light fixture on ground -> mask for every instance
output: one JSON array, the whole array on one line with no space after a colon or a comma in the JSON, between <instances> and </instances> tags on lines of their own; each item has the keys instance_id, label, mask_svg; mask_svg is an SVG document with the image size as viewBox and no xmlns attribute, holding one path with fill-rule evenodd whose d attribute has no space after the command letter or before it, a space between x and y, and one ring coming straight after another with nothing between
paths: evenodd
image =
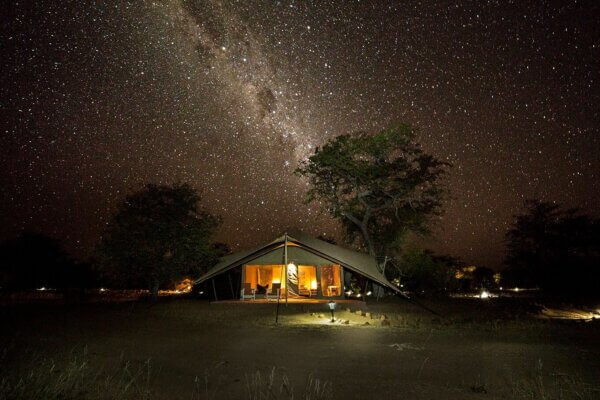
<instances>
[{"instance_id":1,"label":"light fixture on ground","mask_svg":"<svg viewBox=\"0 0 600 400\"><path fill-rule=\"evenodd\" d=\"M334 315L334 311L336 307L336 302L334 301L330 301L327 303L331 312L331 317L332 315L331 322L335 322Z\"/></svg>"}]
</instances>

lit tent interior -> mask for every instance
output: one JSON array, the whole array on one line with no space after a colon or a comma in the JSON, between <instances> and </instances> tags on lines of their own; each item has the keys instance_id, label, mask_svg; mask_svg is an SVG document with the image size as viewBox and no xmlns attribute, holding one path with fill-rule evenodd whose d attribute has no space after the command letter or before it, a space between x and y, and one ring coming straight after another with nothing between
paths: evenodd
<instances>
[{"instance_id":1,"label":"lit tent interior","mask_svg":"<svg viewBox=\"0 0 600 400\"><path fill-rule=\"evenodd\" d=\"M313 237L300 232L296 232L291 235L285 234L267 244L251 250L238 252L221 258L220 262L194 282L194 291L216 300L237 299L248 300L280 297L298 299L328 299L359 298L365 296L382 296L386 289L396 292L400 291L386 279L375 258Z\"/></svg>"}]
</instances>

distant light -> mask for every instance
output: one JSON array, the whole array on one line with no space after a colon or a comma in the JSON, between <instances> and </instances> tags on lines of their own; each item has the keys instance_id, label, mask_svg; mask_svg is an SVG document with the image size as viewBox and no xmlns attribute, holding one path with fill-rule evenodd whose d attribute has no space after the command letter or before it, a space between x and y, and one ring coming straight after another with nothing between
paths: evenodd
<instances>
[{"instance_id":1,"label":"distant light","mask_svg":"<svg viewBox=\"0 0 600 400\"><path fill-rule=\"evenodd\" d=\"M367 296L371 296L372 294L371 290L370 292L369 290L366 294Z\"/></svg>"},{"instance_id":2,"label":"distant light","mask_svg":"<svg viewBox=\"0 0 600 400\"><path fill-rule=\"evenodd\" d=\"M486 291L485 290L481 292L480 297L482 299L486 299L490 297L490 294Z\"/></svg>"},{"instance_id":3,"label":"distant light","mask_svg":"<svg viewBox=\"0 0 600 400\"><path fill-rule=\"evenodd\" d=\"M202 291L199 292L200 296L201 295L205 293Z\"/></svg>"},{"instance_id":4,"label":"distant light","mask_svg":"<svg viewBox=\"0 0 600 400\"><path fill-rule=\"evenodd\" d=\"M44 291L47 289L45 287L41 287L41 288L36 289L39 291Z\"/></svg>"},{"instance_id":5,"label":"distant light","mask_svg":"<svg viewBox=\"0 0 600 400\"><path fill-rule=\"evenodd\" d=\"M361 296L361 294L359 293L355 296L358 298L362 297Z\"/></svg>"},{"instance_id":6,"label":"distant light","mask_svg":"<svg viewBox=\"0 0 600 400\"><path fill-rule=\"evenodd\" d=\"M100 288L99 290L100 292L104 292L108 289L102 288Z\"/></svg>"},{"instance_id":7,"label":"distant light","mask_svg":"<svg viewBox=\"0 0 600 400\"><path fill-rule=\"evenodd\" d=\"M347 292L346 290L346 295L350 296L352 293L351 289L350 291L349 289Z\"/></svg>"},{"instance_id":8,"label":"distant light","mask_svg":"<svg viewBox=\"0 0 600 400\"><path fill-rule=\"evenodd\" d=\"M513 289L515 290L513 291L518 292L519 290L519 288L517 287Z\"/></svg>"},{"instance_id":9,"label":"distant light","mask_svg":"<svg viewBox=\"0 0 600 400\"><path fill-rule=\"evenodd\" d=\"M499 290L501 290L502 292L503 288L502 285L501 287L500 285Z\"/></svg>"}]
</instances>

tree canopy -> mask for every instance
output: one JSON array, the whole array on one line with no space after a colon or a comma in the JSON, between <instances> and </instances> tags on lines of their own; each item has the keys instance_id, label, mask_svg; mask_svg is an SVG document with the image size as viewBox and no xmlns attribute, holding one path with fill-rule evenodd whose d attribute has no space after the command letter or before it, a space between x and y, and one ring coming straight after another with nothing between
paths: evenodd
<instances>
[{"instance_id":1,"label":"tree canopy","mask_svg":"<svg viewBox=\"0 0 600 400\"><path fill-rule=\"evenodd\" d=\"M600 279L600 224L598 220L583 214L577 209L565 209L559 204L528 199L525 203L525 212L515 216L515 221L506 234L507 254L505 261L508 269L503 273L506 283L524 286L538 286L548 291L567 294L581 294L597 292Z\"/></svg>"},{"instance_id":2,"label":"tree canopy","mask_svg":"<svg viewBox=\"0 0 600 400\"><path fill-rule=\"evenodd\" d=\"M141 190L127 197L119 207L109 223L99 246L99 256L104 276L120 286L134 287L147 286L155 298L159 287L187 275L199 275L215 263L219 254L218 248L213 245L212 238L221 221L220 217L211 214L199 206L200 198L196 191L186 184L178 184L171 186L148 184Z\"/></svg>"},{"instance_id":3,"label":"tree canopy","mask_svg":"<svg viewBox=\"0 0 600 400\"><path fill-rule=\"evenodd\" d=\"M440 179L449 165L424 152L415 140L415 130L408 125L400 125L394 128L382 130L374 134L363 133L337 136L321 147L296 169L296 173L307 178L310 186L307 195L307 201L318 201L327 213L341 222L349 241L356 242L374 256L382 256L408 232L428 233L428 218L441 212L442 190Z\"/></svg>"},{"instance_id":4,"label":"tree canopy","mask_svg":"<svg viewBox=\"0 0 600 400\"><path fill-rule=\"evenodd\" d=\"M443 295L451 291L458 289L458 282L455 276L457 271L462 265L461 261L452 257L435 255L433 252L419 248L415 246L405 246L400 256L392 261L390 266L385 270L392 272L389 276L398 283L402 282L402 288L418 295L424 295L428 296Z\"/></svg>"},{"instance_id":5,"label":"tree canopy","mask_svg":"<svg viewBox=\"0 0 600 400\"><path fill-rule=\"evenodd\" d=\"M36 289L44 287L56 289L79 288L87 286L93 281L89 266L75 262L68 254L57 240L43 234L30 232L23 232L17 237L0 244L0 287L11 289Z\"/></svg>"}]
</instances>

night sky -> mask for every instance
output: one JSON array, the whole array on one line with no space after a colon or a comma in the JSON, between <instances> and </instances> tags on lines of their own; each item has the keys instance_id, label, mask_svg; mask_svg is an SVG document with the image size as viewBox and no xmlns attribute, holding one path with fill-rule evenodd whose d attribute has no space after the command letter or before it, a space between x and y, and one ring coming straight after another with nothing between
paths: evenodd
<instances>
[{"instance_id":1,"label":"night sky","mask_svg":"<svg viewBox=\"0 0 600 400\"><path fill-rule=\"evenodd\" d=\"M119 200L146 183L188 182L202 193L204 205L225 218L217 238L237 249L270 240L287 229L298 228L312 234L336 235L337 225L314 205L303 205L306 182L292 173L296 166L318 146L335 135L363 130L373 132L397 122L413 123L426 150L455 165L446 180L450 195L444 216L435 222L435 236L424 241L429 247L479 265L499 267L503 253L503 234L527 197L555 200L597 215L600 171L600 2L476 1L459 4L443 1L184 1L60 1L2 2L0 41L0 238L13 237L25 228L58 237L79 258L89 254Z\"/></svg>"}]
</instances>

